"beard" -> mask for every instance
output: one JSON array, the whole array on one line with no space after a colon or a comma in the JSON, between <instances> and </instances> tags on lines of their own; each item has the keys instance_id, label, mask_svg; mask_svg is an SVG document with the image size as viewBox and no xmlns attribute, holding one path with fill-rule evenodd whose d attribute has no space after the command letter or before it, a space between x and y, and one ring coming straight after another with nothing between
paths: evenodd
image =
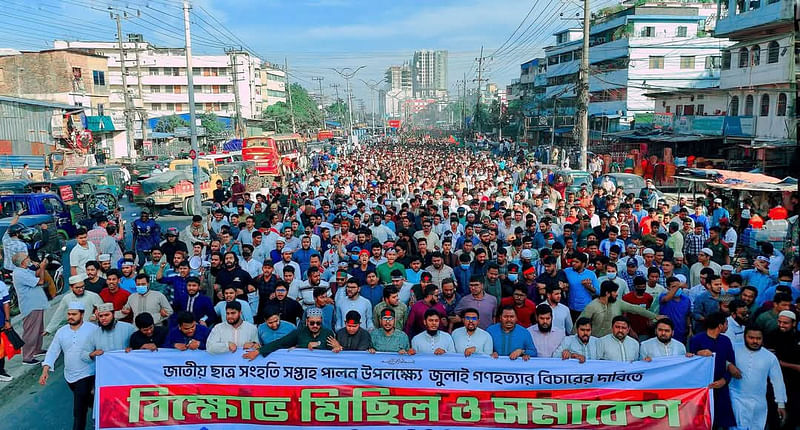
<instances>
[{"instance_id":1,"label":"beard","mask_svg":"<svg viewBox=\"0 0 800 430\"><path fill-rule=\"evenodd\" d=\"M100 324L100 329L104 332L109 332L113 330L115 326L117 320L113 319L106 325Z\"/></svg>"},{"instance_id":2,"label":"beard","mask_svg":"<svg viewBox=\"0 0 800 430\"><path fill-rule=\"evenodd\" d=\"M437 330L434 330L426 329L427 334L432 337L436 336L438 332L438 328Z\"/></svg>"},{"instance_id":3,"label":"beard","mask_svg":"<svg viewBox=\"0 0 800 430\"><path fill-rule=\"evenodd\" d=\"M753 351L757 351L761 349L762 345L760 345L757 347L751 347L751 345L747 342L745 342L745 345L747 349Z\"/></svg>"},{"instance_id":4,"label":"beard","mask_svg":"<svg viewBox=\"0 0 800 430\"><path fill-rule=\"evenodd\" d=\"M552 325L550 324L539 324L538 327L540 332L545 333L547 333L551 331L552 329Z\"/></svg>"},{"instance_id":5,"label":"beard","mask_svg":"<svg viewBox=\"0 0 800 430\"><path fill-rule=\"evenodd\" d=\"M666 344L670 343L671 339L672 338L665 338L657 337L657 338L661 343Z\"/></svg>"},{"instance_id":6,"label":"beard","mask_svg":"<svg viewBox=\"0 0 800 430\"><path fill-rule=\"evenodd\" d=\"M617 300L617 298L613 296L608 296L608 303L615 303Z\"/></svg>"}]
</instances>

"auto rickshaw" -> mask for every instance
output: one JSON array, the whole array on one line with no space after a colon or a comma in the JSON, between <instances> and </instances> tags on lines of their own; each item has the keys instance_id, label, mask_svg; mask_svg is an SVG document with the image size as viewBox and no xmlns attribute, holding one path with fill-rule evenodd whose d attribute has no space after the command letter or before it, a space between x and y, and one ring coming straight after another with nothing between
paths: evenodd
<instances>
[{"instance_id":1,"label":"auto rickshaw","mask_svg":"<svg viewBox=\"0 0 800 430\"><path fill-rule=\"evenodd\" d=\"M98 188L99 180L97 175L87 174L61 177L47 181L32 182L25 186L24 192L41 193L53 193L59 195L71 214L73 225L87 225L95 215L108 215L118 208L118 198L111 192Z\"/></svg>"},{"instance_id":2,"label":"auto rickshaw","mask_svg":"<svg viewBox=\"0 0 800 430\"><path fill-rule=\"evenodd\" d=\"M121 198L125 193L125 188L127 184L125 180L125 176L120 166L112 165L105 166L101 166L89 167L87 174L97 176L99 183L96 188L100 190L107 190L113 194L118 198Z\"/></svg>"},{"instance_id":3,"label":"auto rickshaw","mask_svg":"<svg viewBox=\"0 0 800 430\"><path fill-rule=\"evenodd\" d=\"M25 188L31 181L24 179L16 179L12 180L0 181L0 195L9 194L16 194L24 192Z\"/></svg>"}]
</instances>

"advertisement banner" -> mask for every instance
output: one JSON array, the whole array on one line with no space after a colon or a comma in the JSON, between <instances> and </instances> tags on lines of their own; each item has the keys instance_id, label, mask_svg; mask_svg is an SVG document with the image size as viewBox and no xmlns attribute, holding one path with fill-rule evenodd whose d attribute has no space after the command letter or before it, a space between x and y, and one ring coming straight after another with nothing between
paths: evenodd
<instances>
[{"instance_id":1,"label":"advertisement banner","mask_svg":"<svg viewBox=\"0 0 800 430\"><path fill-rule=\"evenodd\" d=\"M97 358L95 421L97 429L242 429L259 427L370 428L521 428L608 428L626 426L631 429L710 429L712 420L709 384L713 375L712 357L673 357L629 363L625 362L564 360L543 358L526 361L482 356L430 355L403 356L385 353L310 351L297 349L277 352L249 363L238 354L210 355L203 351L109 352Z\"/></svg>"}]
</instances>

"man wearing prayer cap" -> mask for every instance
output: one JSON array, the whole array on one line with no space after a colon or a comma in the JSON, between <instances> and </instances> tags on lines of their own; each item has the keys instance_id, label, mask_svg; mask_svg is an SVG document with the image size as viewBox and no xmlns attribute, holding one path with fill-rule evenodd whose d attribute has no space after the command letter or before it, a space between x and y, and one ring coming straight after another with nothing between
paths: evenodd
<instances>
[{"instance_id":1,"label":"man wearing prayer cap","mask_svg":"<svg viewBox=\"0 0 800 430\"><path fill-rule=\"evenodd\" d=\"M59 309L66 315L67 325L59 328L55 335L44 360L39 381L40 385L45 385L49 377L49 373L54 367L59 355L63 352L64 356L64 377L73 395L73 429L86 429L87 413L92 401L92 392L94 388L95 372L95 364L93 360L85 360L85 346L99 328L95 325L84 321L87 307L83 301L73 300L65 303L66 311Z\"/></svg>"},{"instance_id":2,"label":"man wearing prayer cap","mask_svg":"<svg viewBox=\"0 0 800 430\"><path fill-rule=\"evenodd\" d=\"M95 310L99 305L103 304L103 301L99 294L85 290L84 279L85 275L74 275L69 277L70 291L62 297L57 308L44 331L46 335L50 333L55 333L58 328L65 323L67 306L74 302L81 303L84 307L85 311L83 315L84 321L96 321Z\"/></svg>"},{"instance_id":3,"label":"man wearing prayer cap","mask_svg":"<svg viewBox=\"0 0 800 430\"><path fill-rule=\"evenodd\" d=\"M306 311L306 322L305 326L299 327L283 337L267 344L256 350L249 351L242 356L252 361L259 355L266 357L266 356L279 349L291 348L296 347L303 348L307 348L311 351L318 349L331 350L329 340L335 339L335 334L329 329L322 326L323 313L322 309L315 307L309 307Z\"/></svg>"},{"instance_id":4,"label":"man wearing prayer cap","mask_svg":"<svg viewBox=\"0 0 800 430\"><path fill-rule=\"evenodd\" d=\"M123 350L128 348L131 335L136 331L132 324L125 322L116 320L114 316L114 305L111 303L102 303L96 307L97 322L100 330L96 330L90 338L85 347L84 352L91 360L107 351Z\"/></svg>"}]
</instances>

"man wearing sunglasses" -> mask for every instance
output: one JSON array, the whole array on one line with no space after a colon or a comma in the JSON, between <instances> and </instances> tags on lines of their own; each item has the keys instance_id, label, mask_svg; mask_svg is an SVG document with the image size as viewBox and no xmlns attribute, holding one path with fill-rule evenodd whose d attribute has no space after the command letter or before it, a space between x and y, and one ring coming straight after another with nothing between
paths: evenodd
<instances>
[{"instance_id":1,"label":"man wearing sunglasses","mask_svg":"<svg viewBox=\"0 0 800 430\"><path fill-rule=\"evenodd\" d=\"M246 352L243 357L253 361L259 354L265 357L278 349L283 349L295 347L303 348L307 348L311 351L315 349L319 349L330 350L331 348L327 341L330 338L335 338L334 333L329 329L322 327L322 322L323 314L321 309L314 307L306 310L306 326L295 329L286 336L269 343L260 348Z\"/></svg>"}]
</instances>

